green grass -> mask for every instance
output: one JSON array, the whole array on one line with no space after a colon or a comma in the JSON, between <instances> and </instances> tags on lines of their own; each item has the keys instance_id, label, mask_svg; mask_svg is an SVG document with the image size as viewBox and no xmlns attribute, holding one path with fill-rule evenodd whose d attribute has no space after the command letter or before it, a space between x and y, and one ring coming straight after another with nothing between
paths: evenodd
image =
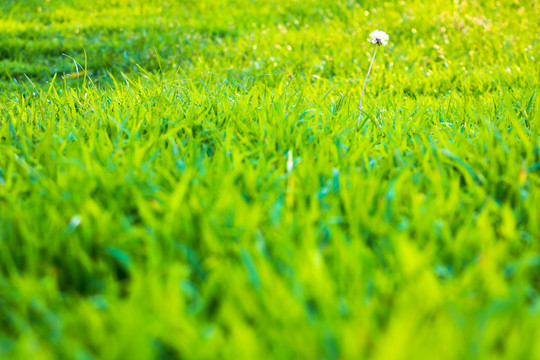
<instances>
[{"instance_id":1,"label":"green grass","mask_svg":"<svg viewBox=\"0 0 540 360\"><path fill-rule=\"evenodd\" d=\"M540 132L539 1L352 1L216 0L10 1L0 3L0 359L434 359L540 359ZM365 121L355 129L362 82L374 48L365 39L376 28L390 33L390 45L379 49L364 101ZM287 171L289 152L295 166Z\"/></svg>"}]
</instances>

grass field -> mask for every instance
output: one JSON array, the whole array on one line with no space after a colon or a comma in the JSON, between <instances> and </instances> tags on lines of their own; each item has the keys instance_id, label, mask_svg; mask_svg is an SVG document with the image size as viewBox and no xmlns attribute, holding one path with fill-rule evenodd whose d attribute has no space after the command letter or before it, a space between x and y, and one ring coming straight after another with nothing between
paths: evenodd
<instances>
[{"instance_id":1,"label":"grass field","mask_svg":"<svg viewBox=\"0 0 540 360\"><path fill-rule=\"evenodd\" d=\"M273 0L92 0L0 1L0 359L540 359L540 66L540 2L536 0L437 0L433 1ZM363 118L357 126L359 96L375 46L365 40L375 28L389 33L389 46L379 47L364 99Z\"/></svg>"}]
</instances>

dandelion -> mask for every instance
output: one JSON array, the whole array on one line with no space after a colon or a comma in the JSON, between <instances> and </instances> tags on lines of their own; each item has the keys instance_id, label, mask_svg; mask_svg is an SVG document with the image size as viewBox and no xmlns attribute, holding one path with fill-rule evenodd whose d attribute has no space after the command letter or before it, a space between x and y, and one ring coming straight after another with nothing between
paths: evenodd
<instances>
[{"instance_id":1,"label":"dandelion","mask_svg":"<svg viewBox=\"0 0 540 360\"><path fill-rule=\"evenodd\" d=\"M390 36L383 31L375 30L369 35L368 42L369 42L375 45L387 45Z\"/></svg>"},{"instance_id":2,"label":"dandelion","mask_svg":"<svg viewBox=\"0 0 540 360\"><path fill-rule=\"evenodd\" d=\"M375 45L379 46L384 45L388 45L389 35L384 32L385 31L376 30L369 35L368 42ZM359 108L359 112L358 127L362 118L362 103L366 85L368 80L369 75L377 52L377 48L376 46L371 63L366 76L361 95L360 103Z\"/></svg>"}]
</instances>

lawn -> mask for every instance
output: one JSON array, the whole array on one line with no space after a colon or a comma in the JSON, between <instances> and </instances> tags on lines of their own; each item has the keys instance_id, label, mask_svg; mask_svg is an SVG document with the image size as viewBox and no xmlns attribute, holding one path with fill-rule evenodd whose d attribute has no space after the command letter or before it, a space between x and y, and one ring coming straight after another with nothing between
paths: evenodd
<instances>
[{"instance_id":1,"label":"lawn","mask_svg":"<svg viewBox=\"0 0 540 360\"><path fill-rule=\"evenodd\" d=\"M540 1L532 0L355 1L351 0L45 0L3 0L0 4L0 359L540 359L540 99ZM366 42L372 30L384 30L390 37L387 47ZM378 50L364 95L361 121L358 103L374 49Z\"/></svg>"}]
</instances>

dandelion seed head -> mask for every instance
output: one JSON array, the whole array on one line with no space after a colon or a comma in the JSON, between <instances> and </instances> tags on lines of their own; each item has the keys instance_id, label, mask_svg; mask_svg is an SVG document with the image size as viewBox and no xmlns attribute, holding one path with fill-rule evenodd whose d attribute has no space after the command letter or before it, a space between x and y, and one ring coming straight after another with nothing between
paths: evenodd
<instances>
[{"instance_id":1,"label":"dandelion seed head","mask_svg":"<svg viewBox=\"0 0 540 360\"><path fill-rule=\"evenodd\" d=\"M389 35L383 31L378 30L374 30L369 36L368 41L369 42L376 45L387 45L389 39Z\"/></svg>"}]
</instances>

